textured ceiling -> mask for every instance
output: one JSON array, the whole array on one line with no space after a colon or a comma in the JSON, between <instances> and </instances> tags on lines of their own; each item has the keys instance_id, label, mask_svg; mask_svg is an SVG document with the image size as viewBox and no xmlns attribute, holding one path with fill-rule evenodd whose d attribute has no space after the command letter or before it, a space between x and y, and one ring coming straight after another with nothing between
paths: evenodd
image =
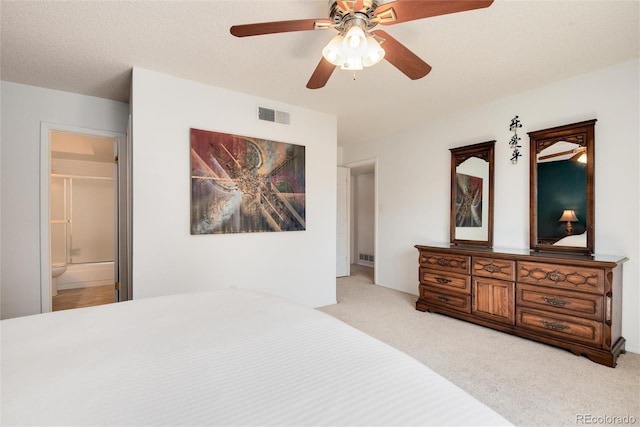
<instances>
[{"instance_id":1,"label":"textured ceiling","mask_svg":"<svg viewBox=\"0 0 640 427\"><path fill-rule=\"evenodd\" d=\"M241 38L230 36L229 27L236 24L284 20L328 17L328 1L243 0L225 1L1 1L1 80L85 94L127 102L129 98L131 68L136 66L208 84L338 115L338 144L345 145L392 134L406 126L533 88L551 82L639 57L640 10L638 1L581 1L497 0L488 8L387 26L385 30L432 66L432 73L413 82L385 61L355 74L336 69L325 88L315 90L306 89L305 85L320 58L321 49L335 34L334 30L300 32Z\"/></svg>"}]
</instances>

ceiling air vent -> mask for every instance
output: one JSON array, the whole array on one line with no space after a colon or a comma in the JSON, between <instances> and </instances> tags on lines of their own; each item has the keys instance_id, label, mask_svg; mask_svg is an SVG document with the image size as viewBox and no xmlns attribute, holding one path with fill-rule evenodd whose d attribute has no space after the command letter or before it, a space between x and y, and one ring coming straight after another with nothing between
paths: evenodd
<instances>
[{"instance_id":1,"label":"ceiling air vent","mask_svg":"<svg viewBox=\"0 0 640 427\"><path fill-rule=\"evenodd\" d=\"M258 107L258 119L260 120L272 122L289 125L290 123L290 113L276 110L264 107Z\"/></svg>"}]
</instances>

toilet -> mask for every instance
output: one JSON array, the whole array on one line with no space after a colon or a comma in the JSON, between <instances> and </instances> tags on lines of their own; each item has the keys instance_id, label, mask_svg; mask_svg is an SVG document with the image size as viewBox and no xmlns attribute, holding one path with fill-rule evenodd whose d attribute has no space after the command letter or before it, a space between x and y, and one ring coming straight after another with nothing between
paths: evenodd
<instances>
[{"instance_id":1,"label":"toilet","mask_svg":"<svg viewBox=\"0 0 640 427\"><path fill-rule=\"evenodd\" d=\"M51 270L52 277L51 286L51 295L56 297L57 293L57 277L64 273L66 271L67 267L65 263L52 263Z\"/></svg>"}]
</instances>

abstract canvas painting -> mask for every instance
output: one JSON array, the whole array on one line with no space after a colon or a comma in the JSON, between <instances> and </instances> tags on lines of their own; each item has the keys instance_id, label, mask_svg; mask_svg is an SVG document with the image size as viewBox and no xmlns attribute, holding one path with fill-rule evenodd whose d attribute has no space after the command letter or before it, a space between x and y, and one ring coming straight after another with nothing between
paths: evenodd
<instances>
[{"instance_id":1,"label":"abstract canvas painting","mask_svg":"<svg viewBox=\"0 0 640 427\"><path fill-rule=\"evenodd\" d=\"M191 157L191 235L305 230L305 146L237 135L194 129L190 129Z\"/></svg>"},{"instance_id":2,"label":"abstract canvas painting","mask_svg":"<svg viewBox=\"0 0 640 427\"><path fill-rule=\"evenodd\" d=\"M483 182L482 178L458 173L456 173L456 191L455 195L456 211L456 227L482 227L482 222Z\"/></svg>"}]
</instances>

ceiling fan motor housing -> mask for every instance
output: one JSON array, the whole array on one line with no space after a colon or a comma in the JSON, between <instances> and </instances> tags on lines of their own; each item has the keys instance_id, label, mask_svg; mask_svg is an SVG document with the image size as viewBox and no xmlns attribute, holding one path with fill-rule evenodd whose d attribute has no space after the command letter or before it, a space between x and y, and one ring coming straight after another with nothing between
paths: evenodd
<instances>
[{"instance_id":1,"label":"ceiling fan motor housing","mask_svg":"<svg viewBox=\"0 0 640 427\"><path fill-rule=\"evenodd\" d=\"M334 28L337 29L340 34L344 34L353 24L352 20L357 19L363 30L367 32L372 29L377 25L377 22L371 20L375 17L375 10L378 6L378 2L364 0L362 9L358 10L352 9L356 3L355 1L344 1L330 0L330 18L334 23ZM352 8L348 8L350 4Z\"/></svg>"}]
</instances>

